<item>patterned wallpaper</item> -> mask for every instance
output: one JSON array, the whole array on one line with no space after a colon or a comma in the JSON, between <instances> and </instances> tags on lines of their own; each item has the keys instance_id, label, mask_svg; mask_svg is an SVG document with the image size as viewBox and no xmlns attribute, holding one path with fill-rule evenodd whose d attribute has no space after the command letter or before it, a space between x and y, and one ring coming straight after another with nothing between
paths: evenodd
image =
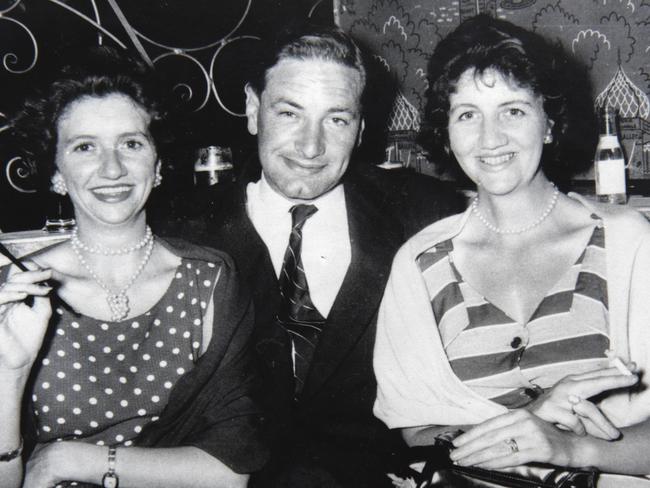
<instances>
[{"instance_id":1,"label":"patterned wallpaper","mask_svg":"<svg viewBox=\"0 0 650 488\"><path fill-rule=\"evenodd\" d=\"M392 159L406 146L398 158L408 165L422 165L421 155L414 156L408 141L417 129L425 100L427 59L437 42L467 17L486 12L528 28L562 44L588 67L594 88L594 103L597 108L609 104L619 112L623 143L630 162L630 178L650 178L650 18L650 0L374 0L341 0L341 26L372 48L377 58L397 79L401 90L393 112L390 130L394 140L405 141L387 150L387 158Z\"/></svg>"}]
</instances>

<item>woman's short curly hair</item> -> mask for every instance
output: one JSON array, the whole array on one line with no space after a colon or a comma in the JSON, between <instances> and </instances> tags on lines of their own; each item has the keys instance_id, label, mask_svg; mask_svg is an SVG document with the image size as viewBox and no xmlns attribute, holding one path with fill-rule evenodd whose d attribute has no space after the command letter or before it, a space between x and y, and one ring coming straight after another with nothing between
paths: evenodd
<instances>
[{"instance_id":1,"label":"woman's short curly hair","mask_svg":"<svg viewBox=\"0 0 650 488\"><path fill-rule=\"evenodd\" d=\"M429 87L427 93L428 100L425 112L426 122L421 137L422 143L429 148L433 156L450 162L455 160L449 149L448 128L450 99L462 74L468 70L475 70L479 76L488 69L494 69L521 86L542 97L545 113L554 123L552 128L553 142L545 145L541 163L542 169L551 180L562 182L589 167L597 134L590 88L586 72L576 61L568 57L559 45L552 45L539 35L509 22L481 14L466 20L436 46L428 65Z\"/></svg>"},{"instance_id":2,"label":"woman's short curly hair","mask_svg":"<svg viewBox=\"0 0 650 488\"><path fill-rule=\"evenodd\" d=\"M102 97L112 94L121 94L127 96L146 111L151 117L149 128L158 156L164 160L171 141L167 114L163 106L160 85L152 69L139 60L122 51L102 46L68 52L71 61L64 61L59 68L55 69L52 76L45 76L42 85L32 96L28 97L12 119L12 132L16 143L27 159L35 163L42 185L47 189L51 177L56 171L55 159L57 142L57 126L59 120L71 103L84 97Z\"/></svg>"}]
</instances>

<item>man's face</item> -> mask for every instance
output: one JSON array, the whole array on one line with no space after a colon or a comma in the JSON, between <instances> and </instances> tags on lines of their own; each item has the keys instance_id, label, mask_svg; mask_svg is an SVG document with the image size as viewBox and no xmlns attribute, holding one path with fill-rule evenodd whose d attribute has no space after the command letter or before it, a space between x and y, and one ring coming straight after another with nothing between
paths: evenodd
<instances>
[{"instance_id":1,"label":"man's face","mask_svg":"<svg viewBox=\"0 0 650 488\"><path fill-rule=\"evenodd\" d=\"M338 184L346 170L354 147L359 142L363 128L360 99L363 89L359 72L352 68L330 61L318 59L289 59L282 60L267 72L265 88L259 97L250 86L246 87L246 109L249 133L258 136L258 150L264 176L274 190L288 198L298 200L311 200L329 191Z\"/></svg>"}]
</instances>

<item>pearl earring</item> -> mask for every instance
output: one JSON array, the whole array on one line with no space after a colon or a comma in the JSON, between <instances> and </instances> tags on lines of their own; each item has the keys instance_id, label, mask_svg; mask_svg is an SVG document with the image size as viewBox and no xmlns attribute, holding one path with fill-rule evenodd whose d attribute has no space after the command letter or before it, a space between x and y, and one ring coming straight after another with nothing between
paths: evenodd
<instances>
[{"instance_id":1,"label":"pearl earring","mask_svg":"<svg viewBox=\"0 0 650 488\"><path fill-rule=\"evenodd\" d=\"M157 187L161 185L162 181L162 176L158 170L154 176L153 187Z\"/></svg>"},{"instance_id":2,"label":"pearl earring","mask_svg":"<svg viewBox=\"0 0 650 488\"><path fill-rule=\"evenodd\" d=\"M51 190L55 193L60 195L65 196L68 192L67 186L61 174L57 172L53 176L51 180Z\"/></svg>"},{"instance_id":3,"label":"pearl earring","mask_svg":"<svg viewBox=\"0 0 650 488\"><path fill-rule=\"evenodd\" d=\"M543 139L544 144L549 144L553 142L553 137L551 133L549 131L544 137L544 141Z\"/></svg>"}]
</instances>

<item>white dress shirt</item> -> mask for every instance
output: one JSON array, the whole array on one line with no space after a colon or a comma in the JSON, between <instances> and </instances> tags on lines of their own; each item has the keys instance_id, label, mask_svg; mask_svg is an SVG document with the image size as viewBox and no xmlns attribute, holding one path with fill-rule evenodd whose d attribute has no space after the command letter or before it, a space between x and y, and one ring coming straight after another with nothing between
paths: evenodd
<instances>
[{"instance_id":1,"label":"white dress shirt","mask_svg":"<svg viewBox=\"0 0 650 488\"><path fill-rule=\"evenodd\" d=\"M342 185L338 186L319 198L304 203L315 205L319 210L304 223L301 255L312 301L323 317L327 317L338 294L351 261L351 248L344 191ZM285 252L288 245L292 219L290 210L296 203L277 193L263 177L257 182L247 184L247 213L258 233L267 247L277 276L279 277L282 267Z\"/></svg>"}]
</instances>

